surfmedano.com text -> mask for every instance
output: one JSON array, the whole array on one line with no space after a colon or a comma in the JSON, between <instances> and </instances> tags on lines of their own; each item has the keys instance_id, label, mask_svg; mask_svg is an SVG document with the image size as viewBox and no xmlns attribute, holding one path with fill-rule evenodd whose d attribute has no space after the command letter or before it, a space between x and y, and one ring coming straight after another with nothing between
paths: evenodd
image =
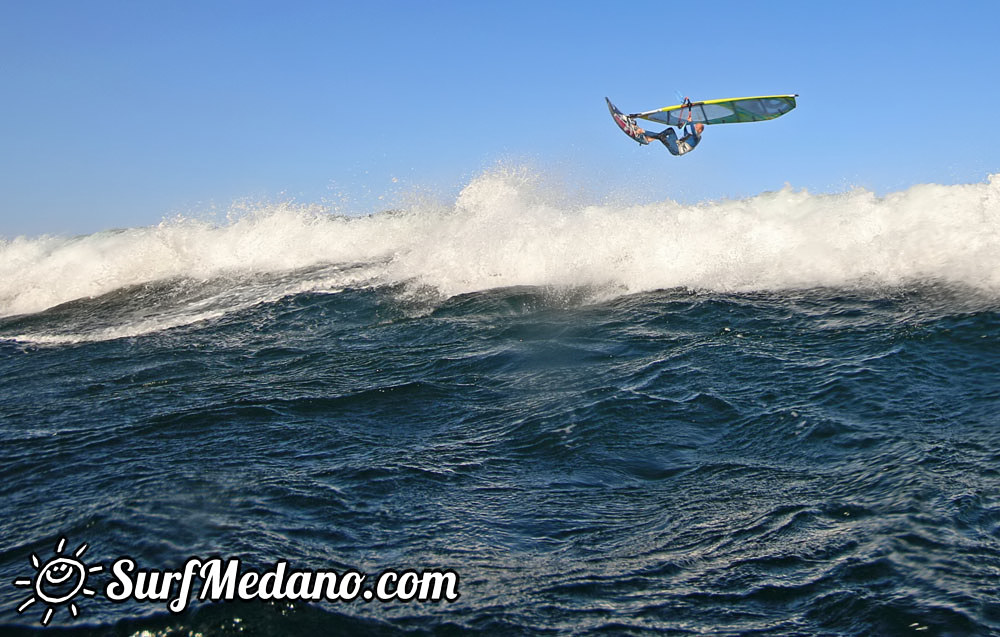
<instances>
[{"instance_id":1,"label":"surfmedano.com text","mask_svg":"<svg viewBox=\"0 0 1000 637\"><path fill-rule=\"evenodd\" d=\"M113 579L105 588L106 597L112 601L164 602L171 612L178 613L185 611L197 584L197 599L204 601L267 600L340 601L422 602L453 602L459 598L459 574L453 570L386 570L375 576L373 585L367 587L368 575L350 569L342 572L290 569L286 561L277 561L272 568L262 572L252 569L241 569L240 559L213 558L205 560L193 557L188 559L180 571L138 570L134 559L123 557L115 561L110 569Z\"/></svg>"}]
</instances>

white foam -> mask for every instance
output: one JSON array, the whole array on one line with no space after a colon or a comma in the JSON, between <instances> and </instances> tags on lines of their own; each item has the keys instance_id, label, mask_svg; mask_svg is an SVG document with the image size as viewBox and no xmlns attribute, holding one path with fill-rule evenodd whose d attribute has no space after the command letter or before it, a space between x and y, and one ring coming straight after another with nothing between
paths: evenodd
<instances>
[{"instance_id":1,"label":"white foam","mask_svg":"<svg viewBox=\"0 0 1000 637\"><path fill-rule=\"evenodd\" d=\"M828 286L895 285L928 280L961 284L992 295L1000 292L1000 175L973 185L920 185L880 198L865 190L819 195L789 188L744 199L688 205L667 201L638 205L595 204L573 205L527 170L496 169L471 181L452 205L413 204L400 211L360 217L337 216L320 207L289 203L264 204L223 224L178 219L147 227L75 237L18 238L0 243L0 316L34 313L68 301L101 295L124 287L171 278L200 280L281 272L324 264L363 264L362 269L343 270L258 292L262 300L295 291L326 290L355 284L413 282L434 287L443 297L511 285L594 285L624 293L679 287L724 291L751 291Z\"/></svg>"},{"instance_id":2,"label":"white foam","mask_svg":"<svg viewBox=\"0 0 1000 637\"><path fill-rule=\"evenodd\" d=\"M722 291L756 291L825 286L898 285L919 281L957 283L993 294L1000 291L1000 176L992 176L988 183L955 186L921 185L881 198L861 189L835 195L816 195L787 188L742 200L713 201L690 207L669 201L637 206L593 205L573 208L549 203L530 175L507 172L486 175L469 184L449 213L422 216L412 226L414 233L397 252L390 269L394 278L414 276L447 296L496 287L518 285L596 285L628 293L678 287Z\"/></svg>"}]
</instances>

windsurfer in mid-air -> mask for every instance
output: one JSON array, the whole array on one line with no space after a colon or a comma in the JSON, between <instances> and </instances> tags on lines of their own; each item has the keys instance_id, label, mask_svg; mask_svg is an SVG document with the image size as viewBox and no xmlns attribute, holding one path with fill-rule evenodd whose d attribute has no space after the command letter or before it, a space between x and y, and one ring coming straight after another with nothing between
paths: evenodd
<instances>
[{"instance_id":1,"label":"windsurfer in mid-air","mask_svg":"<svg viewBox=\"0 0 1000 637\"><path fill-rule=\"evenodd\" d=\"M683 155L691 151L700 143L705 125L715 124L765 121L779 117L795 108L797 94L765 96L721 99L692 103L688 97L679 105L646 111L632 115L626 115L605 98L609 110L619 128L633 140L643 145L649 144L653 138L664 144L672 155ZM667 124L668 128L658 133L647 132L636 123L637 118Z\"/></svg>"}]
</instances>

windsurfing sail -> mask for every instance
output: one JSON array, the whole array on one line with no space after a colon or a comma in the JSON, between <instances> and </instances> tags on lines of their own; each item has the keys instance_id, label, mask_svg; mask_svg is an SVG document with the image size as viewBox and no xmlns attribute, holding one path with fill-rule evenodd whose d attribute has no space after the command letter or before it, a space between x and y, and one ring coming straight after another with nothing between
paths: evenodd
<instances>
[{"instance_id":1,"label":"windsurfing sail","mask_svg":"<svg viewBox=\"0 0 1000 637\"><path fill-rule=\"evenodd\" d=\"M673 126L682 126L688 123L718 124L763 121L779 117L795 108L798 94L733 98L685 103L660 109L629 115L630 118L640 118Z\"/></svg>"}]
</instances>

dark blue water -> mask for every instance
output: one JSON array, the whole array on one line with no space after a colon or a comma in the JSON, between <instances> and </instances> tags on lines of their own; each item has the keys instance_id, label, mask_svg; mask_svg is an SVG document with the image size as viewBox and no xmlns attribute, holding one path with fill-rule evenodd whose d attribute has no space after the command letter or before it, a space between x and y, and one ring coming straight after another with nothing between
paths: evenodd
<instances>
[{"instance_id":1,"label":"dark blue water","mask_svg":"<svg viewBox=\"0 0 1000 637\"><path fill-rule=\"evenodd\" d=\"M63 535L72 549L87 541L86 563L108 563L127 554L147 568L177 569L190 556L238 557L260 570L282 559L301 569L451 568L460 574L460 600L453 602L297 602L197 603L182 615L167 614L163 604L78 599L79 618L58 607L50 625L75 632L130 634L554 634L965 635L1000 633L1000 306L995 297L960 285L924 284L722 294L671 289L597 299L587 287L507 287L444 298L381 285L291 293L177 326L111 339L103 331L211 298L218 280L179 279L129 287L0 320L0 617L6 630L39 628L44 605L14 611L29 593L11 582L32 575L31 553L46 559ZM81 339L23 338L73 333ZM271 285L249 276L240 285ZM287 280L314 275L293 270Z\"/></svg>"}]
</instances>

